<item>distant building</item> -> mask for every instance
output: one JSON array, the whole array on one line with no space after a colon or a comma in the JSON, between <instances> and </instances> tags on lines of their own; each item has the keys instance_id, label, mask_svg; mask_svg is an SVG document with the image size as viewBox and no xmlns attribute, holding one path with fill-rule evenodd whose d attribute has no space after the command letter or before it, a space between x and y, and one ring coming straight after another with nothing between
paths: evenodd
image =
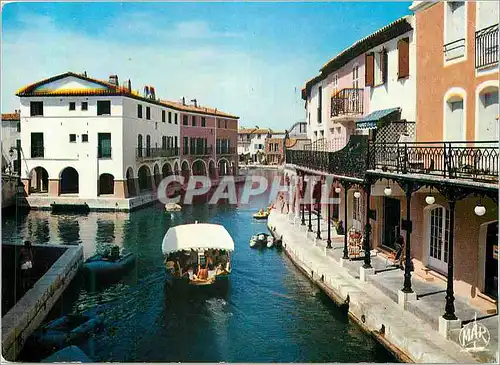
<instances>
[{"instance_id":1,"label":"distant building","mask_svg":"<svg viewBox=\"0 0 500 365\"><path fill-rule=\"evenodd\" d=\"M1 124L2 164L2 173L17 172L19 171L19 162L17 159L17 151L13 149L11 150L12 147L21 147L20 126L20 112L17 110L13 113L2 114L1 118L2 126Z\"/></svg>"},{"instance_id":2,"label":"distant building","mask_svg":"<svg viewBox=\"0 0 500 365\"><path fill-rule=\"evenodd\" d=\"M264 129L255 127L257 128L240 128L238 131L238 155L240 156L240 160L247 161L251 161L255 163L259 162L259 155L264 156L265 152L265 144L266 138L284 136L284 132L277 132L270 129Z\"/></svg>"}]
</instances>

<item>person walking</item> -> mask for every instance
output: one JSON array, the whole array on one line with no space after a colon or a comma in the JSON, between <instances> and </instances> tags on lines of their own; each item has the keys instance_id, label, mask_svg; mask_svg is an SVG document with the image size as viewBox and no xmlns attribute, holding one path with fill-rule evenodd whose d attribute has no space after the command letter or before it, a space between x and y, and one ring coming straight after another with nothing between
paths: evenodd
<instances>
[{"instance_id":1,"label":"person walking","mask_svg":"<svg viewBox=\"0 0 500 365\"><path fill-rule=\"evenodd\" d=\"M31 284L30 282L31 278L31 274L33 267L33 249L30 241L24 241L24 246L21 248L19 262L20 260L21 278L21 285L23 290L26 290Z\"/></svg>"}]
</instances>

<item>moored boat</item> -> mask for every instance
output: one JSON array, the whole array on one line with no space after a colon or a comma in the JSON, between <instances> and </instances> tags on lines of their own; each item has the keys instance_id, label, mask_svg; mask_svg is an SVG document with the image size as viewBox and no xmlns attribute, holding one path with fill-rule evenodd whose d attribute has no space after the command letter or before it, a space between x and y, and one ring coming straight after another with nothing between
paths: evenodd
<instances>
[{"instance_id":1,"label":"moored boat","mask_svg":"<svg viewBox=\"0 0 500 365\"><path fill-rule=\"evenodd\" d=\"M272 248L274 244L274 238L270 235L266 233L259 233L259 234L252 236L250 240L250 247L253 248L263 248L265 247Z\"/></svg>"},{"instance_id":2,"label":"moored boat","mask_svg":"<svg viewBox=\"0 0 500 365\"><path fill-rule=\"evenodd\" d=\"M162 244L162 251L164 258L168 283L172 286L193 288L212 287L218 287L226 285L231 274L232 269L231 256L234 250L234 241L228 232L222 225L202 223L180 225L170 228L165 235Z\"/></svg>"},{"instance_id":3,"label":"moored boat","mask_svg":"<svg viewBox=\"0 0 500 365\"><path fill-rule=\"evenodd\" d=\"M89 272L95 275L112 274L118 274L126 272L135 266L137 256L133 253L121 254L118 247L115 245L115 251L110 254L103 254L99 253L90 257L84 262L83 267L84 272Z\"/></svg>"}]
</instances>

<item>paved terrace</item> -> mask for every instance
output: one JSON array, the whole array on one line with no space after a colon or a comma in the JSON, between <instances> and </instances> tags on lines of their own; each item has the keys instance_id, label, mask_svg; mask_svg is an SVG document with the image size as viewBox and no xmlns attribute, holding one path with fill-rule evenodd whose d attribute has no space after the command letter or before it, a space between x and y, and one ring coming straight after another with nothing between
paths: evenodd
<instances>
[{"instance_id":1,"label":"paved terrace","mask_svg":"<svg viewBox=\"0 0 500 365\"><path fill-rule=\"evenodd\" d=\"M331 225L332 249L326 249L327 222L321 218L320 223L321 240L316 240L317 216L313 214L312 219L313 232L308 232L308 217L306 211L306 225L301 225L301 219L293 214L282 214L277 210L273 210L268 221L269 228L278 236L282 236L285 249L293 261L305 270L314 280L320 278L320 286L324 285L333 292L337 299L345 300L348 295L350 300L349 311L359 320L363 315L366 319L366 323L361 325L372 331L379 331L383 323L385 327L384 339L415 362L458 362L462 363L481 362L498 362L498 315L489 315L480 309L472 306L466 298L456 296L455 302L456 316L463 321L472 320L476 314L478 323L484 324L489 331L491 338L487 351L476 353L471 356L458 345L459 330L451 330L448 340L438 332L439 318L444 314L446 289L446 284L441 282L428 282L416 275L412 275L412 287L417 295L417 300L408 300L406 310L398 303L398 292L403 288L404 272L376 251L372 251L371 263L376 275L369 275L365 284L360 279L360 268L363 264L363 260L342 260L345 236L337 235L335 229Z\"/></svg>"}]
</instances>

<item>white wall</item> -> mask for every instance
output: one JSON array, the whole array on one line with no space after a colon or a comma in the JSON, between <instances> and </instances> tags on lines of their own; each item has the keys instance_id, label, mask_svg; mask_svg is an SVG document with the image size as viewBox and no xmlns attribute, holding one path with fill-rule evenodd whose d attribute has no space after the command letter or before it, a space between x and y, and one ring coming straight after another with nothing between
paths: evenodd
<instances>
[{"instance_id":1,"label":"white wall","mask_svg":"<svg viewBox=\"0 0 500 365\"><path fill-rule=\"evenodd\" d=\"M307 135L311 142L314 142L319 139L324 138L330 141L330 132L329 128L330 124L330 99L333 89L331 77L329 77L321 81L311 87L311 94L307 101L306 113L307 131ZM322 86L322 123L318 123L318 118L317 109L319 105L319 87ZM322 138L321 134L322 130L324 134Z\"/></svg>"},{"instance_id":2,"label":"white wall","mask_svg":"<svg viewBox=\"0 0 500 365\"><path fill-rule=\"evenodd\" d=\"M408 32L381 45L367 52L375 52L377 60L377 52L379 52L385 47L388 53L388 70L387 81L385 84L369 88L370 98L368 105L369 110L365 110L365 114L378 110L396 107L400 107L402 110L401 118L410 121L416 121L416 42L413 31ZM398 53L397 44L400 39L408 37L410 41L409 46L409 77L398 80ZM375 75L379 72L376 65Z\"/></svg>"},{"instance_id":3,"label":"white wall","mask_svg":"<svg viewBox=\"0 0 500 365\"><path fill-rule=\"evenodd\" d=\"M38 166L43 166L47 171L50 179L58 179L63 169L68 166L75 168L79 174L79 197L95 197L97 193L98 176L103 173L111 173L115 179L123 179L122 124L122 97L118 96L66 97L53 96L55 97L21 97L21 143L26 164L22 163L22 177L27 178L30 170ZM101 160L97 159L98 139L98 133L111 133L112 157L108 160ZM31 135L34 131L43 133L44 143L44 158L31 158ZM111 100L111 115L97 116L97 100ZM44 105L44 116L30 117L30 101L42 101ZM89 103L87 112L80 110L79 106L82 100ZM75 101L77 106L75 111L69 111L69 101ZM76 142L69 142L69 134L76 134ZM88 142L82 142L82 134L88 134Z\"/></svg>"}]
</instances>

